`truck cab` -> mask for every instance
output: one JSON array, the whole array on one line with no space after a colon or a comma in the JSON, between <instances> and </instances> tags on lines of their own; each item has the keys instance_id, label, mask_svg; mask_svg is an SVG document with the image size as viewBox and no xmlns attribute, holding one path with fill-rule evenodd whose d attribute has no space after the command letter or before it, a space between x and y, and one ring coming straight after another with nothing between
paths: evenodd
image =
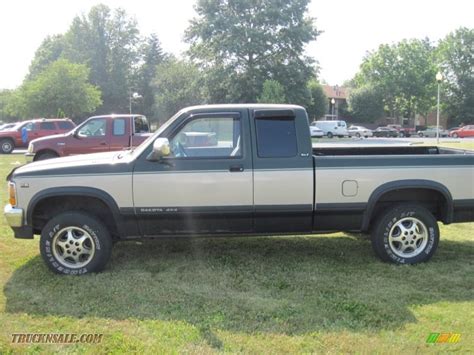
<instances>
[{"instance_id":1,"label":"truck cab","mask_svg":"<svg viewBox=\"0 0 474 355\"><path fill-rule=\"evenodd\" d=\"M149 126L146 117L142 115L105 115L91 117L76 128L67 133L34 140L29 144L25 159L29 162L48 159L57 157L81 154L94 153L122 150L138 145L146 139L149 135Z\"/></svg>"}]
</instances>

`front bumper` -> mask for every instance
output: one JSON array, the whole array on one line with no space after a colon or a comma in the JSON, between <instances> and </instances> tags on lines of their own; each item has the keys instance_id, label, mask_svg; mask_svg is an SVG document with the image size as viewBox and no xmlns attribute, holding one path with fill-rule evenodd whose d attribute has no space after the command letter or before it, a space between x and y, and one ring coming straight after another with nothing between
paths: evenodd
<instances>
[{"instance_id":1,"label":"front bumper","mask_svg":"<svg viewBox=\"0 0 474 355\"><path fill-rule=\"evenodd\" d=\"M4 215L7 221L7 222L14 232L15 239L16 238L29 239L33 238L33 231L31 227L26 225L23 223L24 219L24 213L23 209L14 207L9 204L7 204L4 209Z\"/></svg>"},{"instance_id":2,"label":"front bumper","mask_svg":"<svg viewBox=\"0 0 474 355\"><path fill-rule=\"evenodd\" d=\"M19 208L12 207L10 204L7 204L4 209L4 214L7 221L10 227L22 227L23 225L23 209Z\"/></svg>"},{"instance_id":3,"label":"front bumper","mask_svg":"<svg viewBox=\"0 0 474 355\"><path fill-rule=\"evenodd\" d=\"M28 163L33 162L35 155L35 153L25 153L25 157L26 163Z\"/></svg>"}]
</instances>

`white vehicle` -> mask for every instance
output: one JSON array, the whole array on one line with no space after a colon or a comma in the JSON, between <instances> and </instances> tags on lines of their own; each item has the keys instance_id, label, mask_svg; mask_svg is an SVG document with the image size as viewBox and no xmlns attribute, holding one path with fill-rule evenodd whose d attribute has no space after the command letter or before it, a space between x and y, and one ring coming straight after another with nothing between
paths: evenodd
<instances>
[{"instance_id":1,"label":"white vehicle","mask_svg":"<svg viewBox=\"0 0 474 355\"><path fill-rule=\"evenodd\" d=\"M372 130L362 126L351 126L348 128L348 132L349 136L358 138L363 137L368 138L366 137L371 137L374 135L373 134Z\"/></svg>"},{"instance_id":2,"label":"white vehicle","mask_svg":"<svg viewBox=\"0 0 474 355\"><path fill-rule=\"evenodd\" d=\"M316 122L312 122L310 126L310 133L312 138L320 138L324 136L324 132L319 128L316 126Z\"/></svg>"},{"instance_id":3,"label":"white vehicle","mask_svg":"<svg viewBox=\"0 0 474 355\"><path fill-rule=\"evenodd\" d=\"M331 138L335 136L341 137L345 137L349 136L349 134L347 130L347 125L345 121L339 120L321 120L319 121L315 121L313 122L318 128L322 130L325 135L329 138Z\"/></svg>"}]
</instances>

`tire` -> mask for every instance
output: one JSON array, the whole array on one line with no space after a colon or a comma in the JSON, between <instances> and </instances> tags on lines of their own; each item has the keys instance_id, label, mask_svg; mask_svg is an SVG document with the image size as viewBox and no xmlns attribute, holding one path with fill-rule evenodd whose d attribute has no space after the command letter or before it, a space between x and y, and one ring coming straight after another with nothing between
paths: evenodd
<instances>
[{"instance_id":1,"label":"tire","mask_svg":"<svg viewBox=\"0 0 474 355\"><path fill-rule=\"evenodd\" d=\"M356 135L357 138L361 138L361 136L359 132L357 132Z\"/></svg>"},{"instance_id":2,"label":"tire","mask_svg":"<svg viewBox=\"0 0 474 355\"><path fill-rule=\"evenodd\" d=\"M373 249L380 259L397 264L414 264L427 261L432 257L436 250L439 242L439 228L435 217L425 208L419 205L413 204L400 204L382 213L377 220L372 230L371 237Z\"/></svg>"},{"instance_id":3,"label":"tire","mask_svg":"<svg viewBox=\"0 0 474 355\"><path fill-rule=\"evenodd\" d=\"M452 136L454 138L459 138L459 135L457 133L453 133Z\"/></svg>"},{"instance_id":4,"label":"tire","mask_svg":"<svg viewBox=\"0 0 474 355\"><path fill-rule=\"evenodd\" d=\"M45 152L35 156L35 157L34 161L38 161L50 159L55 158L59 157L58 156L57 154L50 152Z\"/></svg>"},{"instance_id":5,"label":"tire","mask_svg":"<svg viewBox=\"0 0 474 355\"><path fill-rule=\"evenodd\" d=\"M9 138L5 138L0 140L0 149L2 154L10 154L14 150L15 146L14 142Z\"/></svg>"},{"instance_id":6,"label":"tire","mask_svg":"<svg viewBox=\"0 0 474 355\"><path fill-rule=\"evenodd\" d=\"M333 138L333 133L332 132L328 132L327 135L328 138Z\"/></svg>"},{"instance_id":7,"label":"tire","mask_svg":"<svg viewBox=\"0 0 474 355\"><path fill-rule=\"evenodd\" d=\"M399 137L404 138L405 136L404 132L400 132L399 135Z\"/></svg>"},{"instance_id":8,"label":"tire","mask_svg":"<svg viewBox=\"0 0 474 355\"><path fill-rule=\"evenodd\" d=\"M419 137L423 137L425 135L421 132L419 132L418 135Z\"/></svg>"},{"instance_id":9,"label":"tire","mask_svg":"<svg viewBox=\"0 0 474 355\"><path fill-rule=\"evenodd\" d=\"M40 246L40 251L43 259L49 268L54 272L60 274L79 275L103 270L110 257L113 243L109 233L105 225L96 218L82 212L71 211L63 213L53 218L46 224L41 233Z\"/></svg>"}]
</instances>

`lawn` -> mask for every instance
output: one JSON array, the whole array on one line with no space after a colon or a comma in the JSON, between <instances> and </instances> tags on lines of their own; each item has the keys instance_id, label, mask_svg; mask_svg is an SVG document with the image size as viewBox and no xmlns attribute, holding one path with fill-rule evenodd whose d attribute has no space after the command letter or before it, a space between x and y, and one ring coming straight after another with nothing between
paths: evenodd
<instances>
[{"instance_id":1,"label":"lawn","mask_svg":"<svg viewBox=\"0 0 474 355\"><path fill-rule=\"evenodd\" d=\"M39 256L37 240L15 240L3 217L0 228L0 353L47 352L104 354L132 352L157 353L198 353L227 352L262 353L433 353L446 352L473 353L474 347L474 223L442 226L442 237L437 254L429 263L413 266L396 266L380 262L373 254L369 241L361 235L336 234L315 236L232 239L209 238L175 241L124 242L116 244L111 261L104 273L79 277L58 276L49 272ZM101 344L25 345L11 344L12 333L104 333ZM461 340L455 344L426 344L426 338L433 332L461 333ZM4 177L22 156L0 156L0 177Z\"/></svg>"}]
</instances>

